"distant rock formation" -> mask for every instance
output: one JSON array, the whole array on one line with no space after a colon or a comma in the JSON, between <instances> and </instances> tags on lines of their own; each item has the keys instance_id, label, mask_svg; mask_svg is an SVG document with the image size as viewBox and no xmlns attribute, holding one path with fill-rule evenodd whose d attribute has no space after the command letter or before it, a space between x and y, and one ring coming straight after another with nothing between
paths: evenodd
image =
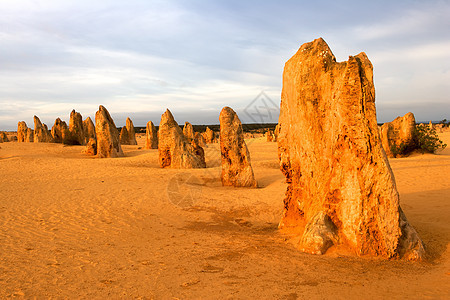
<instances>
[{"instance_id":1,"label":"distant rock formation","mask_svg":"<svg viewBox=\"0 0 450 300\"><path fill-rule=\"evenodd\" d=\"M274 131L274 142L277 142L278 140L278 135L280 128L278 124L277 124Z\"/></svg>"},{"instance_id":2,"label":"distant rock formation","mask_svg":"<svg viewBox=\"0 0 450 300\"><path fill-rule=\"evenodd\" d=\"M67 140L66 144L77 145L85 145L85 136L84 132L83 125L82 115L74 110L73 109L70 115L69 128L70 136Z\"/></svg>"},{"instance_id":3,"label":"distant rock formation","mask_svg":"<svg viewBox=\"0 0 450 300\"><path fill-rule=\"evenodd\" d=\"M32 128L27 128L26 131L25 138L25 142L29 143L33 143L34 141L34 130L30 129Z\"/></svg>"},{"instance_id":4,"label":"distant rock formation","mask_svg":"<svg viewBox=\"0 0 450 300\"><path fill-rule=\"evenodd\" d=\"M18 123L17 135L18 141L19 143L26 142L27 134L27 129L28 129L27 125L25 121L21 121L19 122Z\"/></svg>"},{"instance_id":5,"label":"distant rock formation","mask_svg":"<svg viewBox=\"0 0 450 300\"><path fill-rule=\"evenodd\" d=\"M267 130L266 135L265 133L266 139L267 142L271 142L274 141L274 134L272 130Z\"/></svg>"},{"instance_id":6,"label":"distant rock formation","mask_svg":"<svg viewBox=\"0 0 450 300\"><path fill-rule=\"evenodd\" d=\"M229 107L224 107L221 112L219 117L220 123L220 145L221 151L222 171L221 175L222 185L226 186L245 187L256 187L257 185L251 165L250 155L244 140L244 136L241 122L234 110Z\"/></svg>"},{"instance_id":7,"label":"distant rock formation","mask_svg":"<svg viewBox=\"0 0 450 300\"><path fill-rule=\"evenodd\" d=\"M67 144L69 139L70 139L70 133L67 124L59 118L57 118L51 130L51 134L55 143L62 143Z\"/></svg>"},{"instance_id":8,"label":"distant rock formation","mask_svg":"<svg viewBox=\"0 0 450 300\"><path fill-rule=\"evenodd\" d=\"M124 155L121 146L119 139L119 134L116 126L108 111L104 106L100 105L99 109L96 113L95 118L96 124L95 128L97 140L97 157L102 158L109 158L120 157Z\"/></svg>"},{"instance_id":9,"label":"distant rock formation","mask_svg":"<svg viewBox=\"0 0 450 300\"><path fill-rule=\"evenodd\" d=\"M158 149L158 133L152 121L149 121L146 126L146 138L145 149Z\"/></svg>"},{"instance_id":10,"label":"distant rock formation","mask_svg":"<svg viewBox=\"0 0 450 300\"><path fill-rule=\"evenodd\" d=\"M48 129L47 125L41 123L40 119L36 116L34 116L34 142L37 143L48 143L53 142L53 137L52 137L50 132Z\"/></svg>"},{"instance_id":11,"label":"distant rock formation","mask_svg":"<svg viewBox=\"0 0 450 300\"><path fill-rule=\"evenodd\" d=\"M250 139L255 137L253 133L247 132L245 133L244 134L244 139Z\"/></svg>"},{"instance_id":12,"label":"distant rock formation","mask_svg":"<svg viewBox=\"0 0 450 300\"><path fill-rule=\"evenodd\" d=\"M201 147L205 147L206 145L205 139L204 138L202 134L198 132L195 132L194 139L197 145L199 145Z\"/></svg>"},{"instance_id":13,"label":"distant rock formation","mask_svg":"<svg viewBox=\"0 0 450 300\"><path fill-rule=\"evenodd\" d=\"M121 129L119 139L120 137L120 141L121 145L129 145L130 137L127 129L126 126L123 126Z\"/></svg>"},{"instance_id":14,"label":"distant rock formation","mask_svg":"<svg viewBox=\"0 0 450 300\"><path fill-rule=\"evenodd\" d=\"M174 119L170 111L167 109L165 113L162 115L158 135L159 162L161 167L182 168L205 168L206 164L204 159L204 155L202 156L198 148L194 148L186 139L181 129Z\"/></svg>"},{"instance_id":15,"label":"distant rock formation","mask_svg":"<svg viewBox=\"0 0 450 300\"><path fill-rule=\"evenodd\" d=\"M280 228L294 227L303 232L298 247L307 253L324 254L331 245L341 245L359 255L373 255L387 258L400 257L415 260L424 256L424 247L416 231L408 222L399 205L399 196L392 171L382 148L377 127L372 65L365 53L349 57L349 61L338 63L324 39L317 39L301 46L297 53L285 64L279 121L278 150L281 169L288 184Z\"/></svg>"},{"instance_id":16,"label":"distant rock formation","mask_svg":"<svg viewBox=\"0 0 450 300\"><path fill-rule=\"evenodd\" d=\"M187 140L190 142L193 140L194 140L194 132L192 124L188 123L190 122L185 122L184 128L183 129L183 133Z\"/></svg>"},{"instance_id":17,"label":"distant rock formation","mask_svg":"<svg viewBox=\"0 0 450 300\"><path fill-rule=\"evenodd\" d=\"M415 147L414 142L414 132L416 124L414 115L410 112L401 117L398 117L391 122L385 123L381 126L381 135L382 145L388 157L393 157L397 156L398 152L408 152L407 149L411 149Z\"/></svg>"},{"instance_id":18,"label":"distant rock formation","mask_svg":"<svg viewBox=\"0 0 450 300\"><path fill-rule=\"evenodd\" d=\"M9 142L9 140L5 132L0 132L0 143L7 142Z\"/></svg>"},{"instance_id":19,"label":"distant rock formation","mask_svg":"<svg viewBox=\"0 0 450 300\"><path fill-rule=\"evenodd\" d=\"M203 136L205 140L206 144L216 143L217 142L215 136L214 131L213 131L208 127L206 127L206 131L203 134Z\"/></svg>"},{"instance_id":20,"label":"distant rock formation","mask_svg":"<svg viewBox=\"0 0 450 300\"><path fill-rule=\"evenodd\" d=\"M83 122L84 141L86 145L88 144L91 139L94 139L96 142L96 137L95 128L94 124L90 117L87 117Z\"/></svg>"},{"instance_id":21,"label":"distant rock formation","mask_svg":"<svg viewBox=\"0 0 450 300\"><path fill-rule=\"evenodd\" d=\"M127 118L126 121L126 126L122 128L120 135L120 140L122 145L137 145L137 143L135 135L135 129L132 120L129 118Z\"/></svg>"}]
</instances>

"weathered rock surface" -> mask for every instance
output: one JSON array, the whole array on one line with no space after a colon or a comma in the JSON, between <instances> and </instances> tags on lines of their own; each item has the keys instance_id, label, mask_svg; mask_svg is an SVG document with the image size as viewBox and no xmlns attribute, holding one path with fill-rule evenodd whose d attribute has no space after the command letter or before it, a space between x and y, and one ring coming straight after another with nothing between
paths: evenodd
<instances>
[{"instance_id":1,"label":"weathered rock surface","mask_svg":"<svg viewBox=\"0 0 450 300\"><path fill-rule=\"evenodd\" d=\"M146 126L146 138L145 149L158 149L158 133L152 121L149 121Z\"/></svg>"},{"instance_id":2,"label":"weathered rock surface","mask_svg":"<svg viewBox=\"0 0 450 300\"><path fill-rule=\"evenodd\" d=\"M32 128L28 128L26 129L25 142L31 143L34 142L34 130L30 129Z\"/></svg>"},{"instance_id":3,"label":"weathered rock surface","mask_svg":"<svg viewBox=\"0 0 450 300\"><path fill-rule=\"evenodd\" d=\"M206 127L206 131L203 134L205 141L208 144L212 143L216 143L217 142L215 136L214 131L209 128L210 127Z\"/></svg>"},{"instance_id":4,"label":"weathered rock surface","mask_svg":"<svg viewBox=\"0 0 450 300\"><path fill-rule=\"evenodd\" d=\"M194 147L188 142L181 129L174 119L170 111L167 109L165 113L162 115L159 130L158 136L159 162L161 167L182 168L204 168L206 165L204 158L200 152L199 154L199 149Z\"/></svg>"},{"instance_id":5,"label":"weathered rock surface","mask_svg":"<svg viewBox=\"0 0 450 300\"><path fill-rule=\"evenodd\" d=\"M97 155L97 144L96 139L92 138L90 138L90 139L86 144L86 146L84 150L83 151L84 154L88 155L93 156Z\"/></svg>"},{"instance_id":6,"label":"weathered rock surface","mask_svg":"<svg viewBox=\"0 0 450 300\"><path fill-rule=\"evenodd\" d=\"M70 115L69 128L70 136L66 143L68 144L75 145L85 145L85 136L84 132L83 125L82 115L74 110L73 109Z\"/></svg>"},{"instance_id":7,"label":"weathered rock surface","mask_svg":"<svg viewBox=\"0 0 450 300\"><path fill-rule=\"evenodd\" d=\"M115 124L108 111L104 106L100 105L95 117L96 124L95 128L97 140L97 156L100 158L106 158L111 157L111 158L123 156L123 152L121 146L119 138L119 134Z\"/></svg>"},{"instance_id":8,"label":"weathered rock surface","mask_svg":"<svg viewBox=\"0 0 450 300\"><path fill-rule=\"evenodd\" d=\"M46 143L53 142L53 137L52 137L50 132L48 129L47 125L41 123L40 119L36 116L34 116L34 142L37 143Z\"/></svg>"},{"instance_id":9,"label":"weathered rock surface","mask_svg":"<svg viewBox=\"0 0 450 300\"><path fill-rule=\"evenodd\" d=\"M278 124L277 124L274 131L274 142L277 142L278 140L279 127Z\"/></svg>"},{"instance_id":10,"label":"weathered rock surface","mask_svg":"<svg viewBox=\"0 0 450 300\"><path fill-rule=\"evenodd\" d=\"M190 142L195 139L193 127L191 123L187 122L186 121L183 129L183 133L187 140Z\"/></svg>"},{"instance_id":11,"label":"weathered rock surface","mask_svg":"<svg viewBox=\"0 0 450 300\"><path fill-rule=\"evenodd\" d=\"M67 124L59 118L57 118L51 130L51 134L55 143L62 143L67 144L69 139L70 139L70 133Z\"/></svg>"},{"instance_id":12,"label":"weathered rock surface","mask_svg":"<svg viewBox=\"0 0 450 300\"><path fill-rule=\"evenodd\" d=\"M9 142L9 140L5 132L0 132L0 142Z\"/></svg>"},{"instance_id":13,"label":"weathered rock surface","mask_svg":"<svg viewBox=\"0 0 450 300\"><path fill-rule=\"evenodd\" d=\"M126 126L123 126L121 129L119 139L120 137L120 141L121 145L129 145L129 143L130 137L127 129Z\"/></svg>"},{"instance_id":14,"label":"weathered rock surface","mask_svg":"<svg viewBox=\"0 0 450 300\"><path fill-rule=\"evenodd\" d=\"M127 118L126 121L126 126L122 128L120 135L120 138L121 144L126 145L137 145L137 143L135 135L135 129L132 120L129 118Z\"/></svg>"},{"instance_id":15,"label":"weathered rock surface","mask_svg":"<svg viewBox=\"0 0 450 300\"><path fill-rule=\"evenodd\" d=\"M251 165L250 155L245 142L241 122L234 110L228 107L224 107L221 112L219 117L220 123L220 143L221 153L222 171L221 175L222 185L226 186L245 187L256 187L257 185Z\"/></svg>"},{"instance_id":16,"label":"weathered rock surface","mask_svg":"<svg viewBox=\"0 0 450 300\"><path fill-rule=\"evenodd\" d=\"M17 134L18 142L26 142L27 133L27 129L28 129L27 125L25 121L20 121L19 123L18 121L18 125Z\"/></svg>"},{"instance_id":17,"label":"weathered rock surface","mask_svg":"<svg viewBox=\"0 0 450 300\"><path fill-rule=\"evenodd\" d=\"M265 133L266 139L267 142L271 142L274 141L274 134L272 130L267 130L266 135Z\"/></svg>"},{"instance_id":18,"label":"weathered rock surface","mask_svg":"<svg viewBox=\"0 0 450 300\"><path fill-rule=\"evenodd\" d=\"M414 148L414 132L416 124L414 115L410 112L401 117L398 117L391 122L385 123L381 126L381 137L382 145L388 157L394 157L396 153L395 149L404 148Z\"/></svg>"},{"instance_id":19,"label":"weathered rock surface","mask_svg":"<svg viewBox=\"0 0 450 300\"><path fill-rule=\"evenodd\" d=\"M376 117L372 64L364 53L349 57L347 62L338 63L325 41L318 39L301 46L297 53L286 63L283 75L283 84L279 124L278 147L280 166L288 184L280 228L296 227L300 231L304 229L299 248L308 253L323 253L333 244L341 245L359 255L374 255L387 258L400 257L419 260L424 254L424 247L414 228L409 224L401 210L394 177L379 138Z\"/></svg>"},{"instance_id":20,"label":"weathered rock surface","mask_svg":"<svg viewBox=\"0 0 450 300\"><path fill-rule=\"evenodd\" d=\"M205 139L204 138L202 134L198 132L195 132L194 138L196 143L197 144L201 147L205 147L206 145Z\"/></svg>"},{"instance_id":21,"label":"weathered rock surface","mask_svg":"<svg viewBox=\"0 0 450 300\"><path fill-rule=\"evenodd\" d=\"M93 122L90 117L87 117L83 122L84 140L85 144L87 145L91 139L92 139L96 140L96 136L94 123Z\"/></svg>"}]
</instances>

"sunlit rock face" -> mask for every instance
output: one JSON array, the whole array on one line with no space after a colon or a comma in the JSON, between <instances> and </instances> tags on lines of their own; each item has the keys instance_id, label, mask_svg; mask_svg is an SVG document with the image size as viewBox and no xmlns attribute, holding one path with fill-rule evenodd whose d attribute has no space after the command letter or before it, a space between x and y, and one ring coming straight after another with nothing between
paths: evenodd
<instances>
[{"instance_id":1,"label":"sunlit rock face","mask_svg":"<svg viewBox=\"0 0 450 300\"><path fill-rule=\"evenodd\" d=\"M52 137L50 132L48 129L47 125L41 123L40 119L36 116L34 116L34 135L33 139L35 143L46 143L53 142L53 137Z\"/></svg>"},{"instance_id":2,"label":"sunlit rock face","mask_svg":"<svg viewBox=\"0 0 450 300\"><path fill-rule=\"evenodd\" d=\"M159 127L158 140L159 162L161 167L164 168L168 167L185 169L190 168L205 168L206 166L203 149L198 149L192 146L190 142L187 140L178 124L174 119L170 111L167 109L165 113L162 115Z\"/></svg>"},{"instance_id":3,"label":"sunlit rock face","mask_svg":"<svg viewBox=\"0 0 450 300\"><path fill-rule=\"evenodd\" d=\"M119 157L123 156L123 152L121 146L119 138L119 134L116 126L108 111L104 106L100 105L99 109L96 113L95 118L96 124L95 128L97 140L96 147L97 145L97 157L102 158L110 158Z\"/></svg>"},{"instance_id":4,"label":"sunlit rock face","mask_svg":"<svg viewBox=\"0 0 450 300\"><path fill-rule=\"evenodd\" d=\"M149 121L146 126L146 138L145 149L157 149L158 147L158 133L152 121Z\"/></svg>"},{"instance_id":5,"label":"sunlit rock face","mask_svg":"<svg viewBox=\"0 0 450 300\"><path fill-rule=\"evenodd\" d=\"M419 260L424 254L423 245L415 230L409 224L399 205L399 196L392 171L382 148L377 126L372 64L364 53L349 57L348 61L338 63L330 49L322 38L303 45L285 65L283 76L283 85L277 138L280 166L288 184L280 228L289 229L297 228L300 235L299 249L309 253L323 254L332 246L342 246L358 255L374 255L387 258L400 257Z\"/></svg>"},{"instance_id":6,"label":"sunlit rock face","mask_svg":"<svg viewBox=\"0 0 450 300\"><path fill-rule=\"evenodd\" d=\"M401 117L398 117L392 121L387 123L382 124L380 132L381 134L382 145L388 157L394 157L395 153L392 152L393 147L399 148L402 147L411 149L414 148L414 132L416 124L414 114L410 112Z\"/></svg>"},{"instance_id":7,"label":"sunlit rock face","mask_svg":"<svg viewBox=\"0 0 450 300\"><path fill-rule=\"evenodd\" d=\"M226 186L245 187L256 187L257 185L251 164L250 154L244 140L244 136L241 122L234 110L229 107L224 107L221 112L219 117L220 123L220 137L221 159L222 171L221 175L222 185Z\"/></svg>"}]
</instances>

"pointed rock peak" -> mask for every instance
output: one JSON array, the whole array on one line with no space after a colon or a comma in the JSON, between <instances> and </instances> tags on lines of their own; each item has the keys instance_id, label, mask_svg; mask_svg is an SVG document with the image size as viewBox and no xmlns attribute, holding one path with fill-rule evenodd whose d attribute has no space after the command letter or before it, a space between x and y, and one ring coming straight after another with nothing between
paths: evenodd
<instances>
[{"instance_id":1,"label":"pointed rock peak","mask_svg":"<svg viewBox=\"0 0 450 300\"><path fill-rule=\"evenodd\" d=\"M297 53L303 56L316 57L328 58L334 61L336 61L336 59L330 48L323 38L318 38L311 42L303 44L300 48Z\"/></svg>"},{"instance_id":2,"label":"pointed rock peak","mask_svg":"<svg viewBox=\"0 0 450 300\"><path fill-rule=\"evenodd\" d=\"M170 122L171 123L173 122L178 124L175 120L170 110L168 109L166 109L166 110L162 116L161 121L166 120L166 122Z\"/></svg>"}]
</instances>

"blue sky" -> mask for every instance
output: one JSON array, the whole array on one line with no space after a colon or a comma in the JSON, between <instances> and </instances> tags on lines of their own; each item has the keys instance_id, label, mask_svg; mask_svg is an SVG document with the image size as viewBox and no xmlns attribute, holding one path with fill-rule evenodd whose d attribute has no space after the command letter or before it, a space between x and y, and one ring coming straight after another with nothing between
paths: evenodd
<instances>
[{"instance_id":1,"label":"blue sky","mask_svg":"<svg viewBox=\"0 0 450 300\"><path fill-rule=\"evenodd\" d=\"M128 115L136 126L144 126L149 119L158 124L162 113L169 107L179 124L189 120L192 124L217 123L220 110L223 106L230 106L238 112L243 123L252 121L244 111L262 91L278 106L280 99L284 63L295 53L302 44L318 37L324 37L339 62L364 50L373 64L378 122L386 122L411 110L419 121L450 119L450 1L206 1L82 0L72 1L50 0L0 0L0 130L15 130L18 121L25 120L31 128L33 115L38 115L50 128L58 116L68 121L71 109L76 109L85 117L94 115L100 104L108 108L118 126L123 126ZM274 115L269 121L276 122Z\"/></svg>"}]
</instances>

